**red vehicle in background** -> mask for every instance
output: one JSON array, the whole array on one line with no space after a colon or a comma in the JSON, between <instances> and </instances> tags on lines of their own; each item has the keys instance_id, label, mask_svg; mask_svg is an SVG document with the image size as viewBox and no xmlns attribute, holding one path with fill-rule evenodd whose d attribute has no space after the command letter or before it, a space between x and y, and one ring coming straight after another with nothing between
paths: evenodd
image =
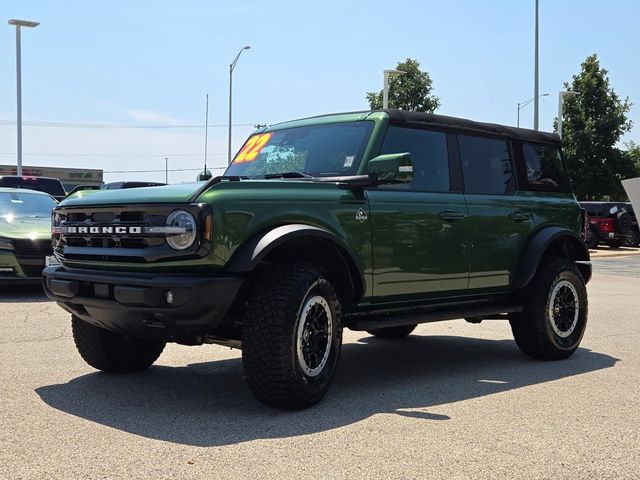
<instances>
[{"instance_id":1,"label":"red vehicle in background","mask_svg":"<svg viewBox=\"0 0 640 480\"><path fill-rule=\"evenodd\" d=\"M588 227L585 242L590 249L596 248L601 243L605 243L612 248L619 248L620 246L633 247L637 247L640 242L640 232L636 216L630 203L620 202L581 202L581 206L586 210L588 218Z\"/></svg>"}]
</instances>

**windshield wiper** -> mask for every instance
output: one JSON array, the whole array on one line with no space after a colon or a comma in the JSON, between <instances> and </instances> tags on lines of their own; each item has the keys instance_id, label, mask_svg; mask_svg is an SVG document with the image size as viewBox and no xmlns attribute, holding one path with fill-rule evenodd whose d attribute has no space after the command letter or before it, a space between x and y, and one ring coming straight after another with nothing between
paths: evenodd
<instances>
[{"instance_id":1,"label":"windshield wiper","mask_svg":"<svg viewBox=\"0 0 640 480\"><path fill-rule=\"evenodd\" d=\"M266 174L261 177L265 179L282 178L313 178L315 177L307 172L295 171L290 171L288 172L276 173L270 174Z\"/></svg>"}]
</instances>

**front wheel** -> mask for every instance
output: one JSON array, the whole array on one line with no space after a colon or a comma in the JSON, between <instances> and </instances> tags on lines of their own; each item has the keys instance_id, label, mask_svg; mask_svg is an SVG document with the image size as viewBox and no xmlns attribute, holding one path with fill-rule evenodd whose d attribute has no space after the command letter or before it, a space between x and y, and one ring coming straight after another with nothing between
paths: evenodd
<instances>
[{"instance_id":1,"label":"front wheel","mask_svg":"<svg viewBox=\"0 0 640 480\"><path fill-rule=\"evenodd\" d=\"M519 348L526 354L535 358L553 360L568 358L578 348L586 327L588 303L585 283L579 271L571 261L563 258L554 258L541 265L530 285L522 292L523 312L510 315L509 319L514 337Z\"/></svg>"},{"instance_id":2,"label":"front wheel","mask_svg":"<svg viewBox=\"0 0 640 480\"><path fill-rule=\"evenodd\" d=\"M159 357L165 346L165 342L127 337L92 325L72 315L72 332L75 344L78 351L87 364L99 370L114 373L130 373L144 370L151 366Z\"/></svg>"},{"instance_id":3,"label":"front wheel","mask_svg":"<svg viewBox=\"0 0 640 480\"><path fill-rule=\"evenodd\" d=\"M242 342L243 346L242 359L246 379L255 397L264 403L281 408L300 409L314 405L326 394L332 381L340 353L342 341L342 313L340 300L334 288L321 268L312 263L297 263L280 266L265 272L256 282L248 301L243 318Z\"/></svg>"}]
</instances>

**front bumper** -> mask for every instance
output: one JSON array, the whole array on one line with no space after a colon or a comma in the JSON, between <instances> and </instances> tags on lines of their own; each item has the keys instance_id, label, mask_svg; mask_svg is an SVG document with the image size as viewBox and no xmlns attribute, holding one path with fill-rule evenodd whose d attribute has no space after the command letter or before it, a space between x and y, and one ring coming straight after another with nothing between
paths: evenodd
<instances>
[{"instance_id":1,"label":"front bumper","mask_svg":"<svg viewBox=\"0 0 640 480\"><path fill-rule=\"evenodd\" d=\"M70 313L91 324L125 335L185 343L201 343L207 334L215 333L235 299L243 281L240 277L182 276L168 276L153 274L133 274L122 272L106 272L69 270L62 266L50 266L43 271L43 284L45 293ZM172 302L167 302L167 292L171 292Z\"/></svg>"}]
</instances>

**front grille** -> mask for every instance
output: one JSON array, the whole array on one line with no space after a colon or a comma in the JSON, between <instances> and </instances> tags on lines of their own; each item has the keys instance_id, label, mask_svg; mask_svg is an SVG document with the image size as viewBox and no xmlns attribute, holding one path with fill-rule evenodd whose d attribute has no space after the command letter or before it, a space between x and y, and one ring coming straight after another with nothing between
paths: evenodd
<instances>
[{"instance_id":1,"label":"front grille","mask_svg":"<svg viewBox=\"0 0 640 480\"><path fill-rule=\"evenodd\" d=\"M25 263L25 261L18 258L18 261L23 272L26 276L33 277L38 277L42 275L42 272L45 266L44 257L42 261Z\"/></svg>"},{"instance_id":2,"label":"front grille","mask_svg":"<svg viewBox=\"0 0 640 480\"><path fill-rule=\"evenodd\" d=\"M177 208L190 211L198 221L205 206L193 205L152 205L137 205L113 207L97 207L83 208L59 207L54 213L54 227L61 227L60 232L54 232L52 236L56 255L64 261L115 262L143 263L164 260L180 259L190 255L202 256L205 252L200 248L204 245L200 242L195 242L193 247L182 252L175 252L166 242L165 235L161 233L144 233L147 227L164 227L168 215Z\"/></svg>"},{"instance_id":3,"label":"front grille","mask_svg":"<svg viewBox=\"0 0 640 480\"><path fill-rule=\"evenodd\" d=\"M39 256L43 258L48 255L52 254L51 240L35 240L21 239L19 240L12 240L12 241L16 255L33 256Z\"/></svg>"},{"instance_id":4,"label":"front grille","mask_svg":"<svg viewBox=\"0 0 640 480\"><path fill-rule=\"evenodd\" d=\"M21 269L26 276L33 277L40 277L45 266L45 257L52 254L51 240L36 240L20 239L18 240L12 240L15 255Z\"/></svg>"}]
</instances>

